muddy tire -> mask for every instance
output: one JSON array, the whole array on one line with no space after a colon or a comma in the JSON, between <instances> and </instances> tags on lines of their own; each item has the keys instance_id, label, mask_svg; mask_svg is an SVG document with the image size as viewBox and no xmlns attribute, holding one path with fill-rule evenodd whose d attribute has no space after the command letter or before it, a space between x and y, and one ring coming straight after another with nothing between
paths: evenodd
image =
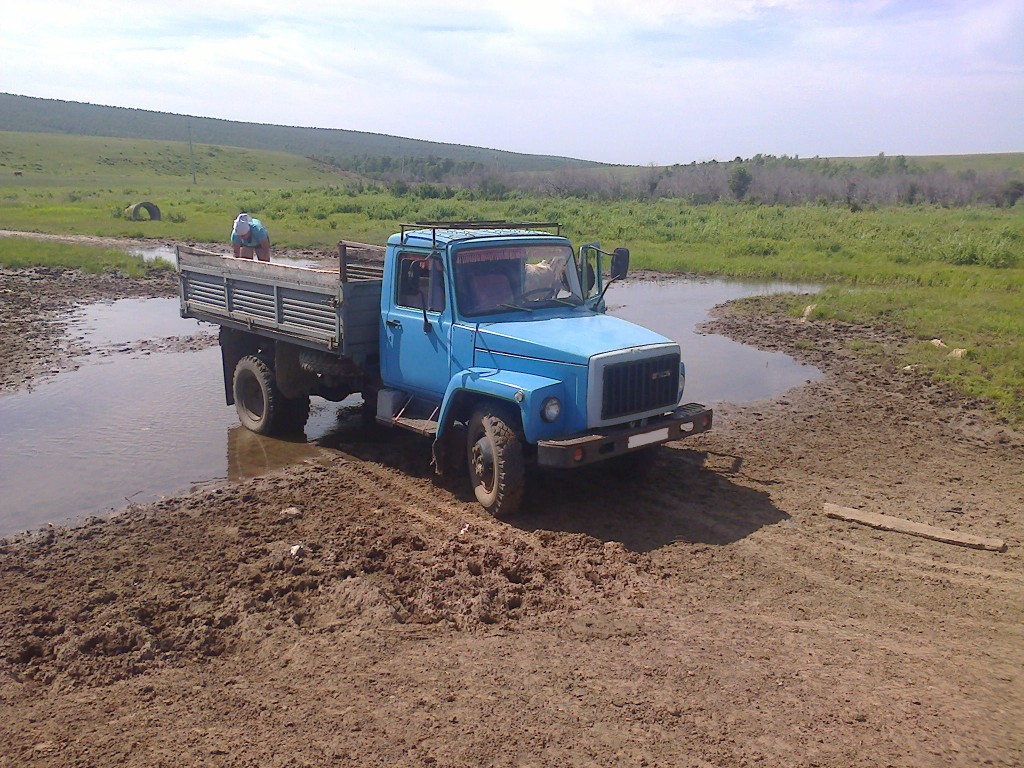
<instances>
[{"instance_id":1,"label":"muddy tire","mask_svg":"<svg viewBox=\"0 0 1024 768\"><path fill-rule=\"evenodd\" d=\"M272 368L258 356L249 355L242 358L236 366L233 379L233 388L236 410L241 424L251 431L263 435L277 435L301 430L308 417L310 399L306 396L289 400L278 391Z\"/></svg>"},{"instance_id":2,"label":"muddy tire","mask_svg":"<svg viewBox=\"0 0 1024 768\"><path fill-rule=\"evenodd\" d=\"M466 436L468 470L471 484L477 501L490 513L496 516L508 516L518 510L523 496L525 476L524 461L522 444L514 427L515 422L505 410L490 406L476 411L469 421Z\"/></svg>"}]
</instances>

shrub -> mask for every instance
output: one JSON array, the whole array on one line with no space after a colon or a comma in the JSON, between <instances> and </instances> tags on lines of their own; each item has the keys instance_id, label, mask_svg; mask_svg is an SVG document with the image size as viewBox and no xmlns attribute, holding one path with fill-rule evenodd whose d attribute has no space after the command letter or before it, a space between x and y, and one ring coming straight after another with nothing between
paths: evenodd
<instances>
[{"instance_id":1,"label":"shrub","mask_svg":"<svg viewBox=\"0 0 1024 768\"><path fill-rule=\"evenodd\" d=\"M942 261L961 266L977 265L1000 269L1015 267L1019 259L1008 238L1000 237L986 243L973 236L959 237L948 243L940 252L939 257Z\"/></svg>"},{"instance_id":2,"label":"shrub","mask_svg":"<svg viewBox=\"0 0 1024 768\"><path fill-rule=\"evenodd\" d=\"M1024 197L1024 182L1017 180L1013 180L1008 183L1002 193L1002 203L1008 207L1012 207L1021 197Z\"/></svg>"},{"instance_id":3,"label":"shrub","mask_svg":"<svg viewBox=\"0 0 1024 768\"><path fill-rule=\"evenodd\" d=\"M779 252L778 246L774 243L763 239L755 239L745 243L741 250L741 254L746 256L767 257L777 256Z\"/></svg>"},{"instance_id":4,"label":"shrub","mask_svg":"<svg viewBox=\"0 0 1024 768\"><path fill-rule=\"evenodd\" d=\"M728 185L736 200L742 200L747 193L752 181L752 176L745 166L739 165L730 172L728 180Z\"/></svg>"}]
</instances>

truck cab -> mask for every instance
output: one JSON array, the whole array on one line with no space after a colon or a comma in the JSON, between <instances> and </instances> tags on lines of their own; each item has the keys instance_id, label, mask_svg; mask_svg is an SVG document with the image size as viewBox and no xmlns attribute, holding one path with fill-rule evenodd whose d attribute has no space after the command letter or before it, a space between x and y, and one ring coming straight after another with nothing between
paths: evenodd
<instances>
[{"instance_id":1,"label":"truck cab","mask_svg":"<svg viewBox=\"0 0 1024 768\"><path fill-rule=\"evenodd\" d=\"M409 428L434 437L434 461L439 472L460 461L464 450L478 502L499 515L519 507L523 487L523 467L527 461L558 468L572 468L610 459L711 428L712 412L698 403L679 407L686 376L678 345L660 334L604 313L604 259L611 259L611 280L626 276L629 255L623 248L607 254L595 242L576 250L555 224L435 223L405 226L388 241L381 294L379 423Z\"/></svg>"}]
</instances>

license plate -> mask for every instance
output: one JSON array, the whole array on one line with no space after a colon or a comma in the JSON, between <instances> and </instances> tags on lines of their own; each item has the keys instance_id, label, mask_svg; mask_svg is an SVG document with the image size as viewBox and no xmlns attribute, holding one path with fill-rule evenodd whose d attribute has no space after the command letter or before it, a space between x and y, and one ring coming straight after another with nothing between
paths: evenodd
<instances>
[{"instance_id":1,"label":"license plate","mask_svg":"<svg viewBox=\"0 0 1024 768\"><path fill-rule=\"evenodd\" d=\"M669 437L669 430L667 427L647 433L637 434L629 437L627 441L627 448L633 448L655 443L666 442Z\"/></svg>"}]
</instances>

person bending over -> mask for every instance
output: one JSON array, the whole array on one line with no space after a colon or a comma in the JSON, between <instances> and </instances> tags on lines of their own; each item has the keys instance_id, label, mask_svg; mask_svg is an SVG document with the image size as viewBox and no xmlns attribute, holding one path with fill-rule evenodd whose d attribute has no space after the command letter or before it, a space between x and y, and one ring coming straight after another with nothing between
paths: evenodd
<instances>
[{"instance_id":1,"label":"person bending over","mask_svg":"<svg viewBox=\"0 0 1024 768\"><path fill-rule=\"evenodd\" d=\"M270 261L270 244L268 231L259 219L252 218L248 213L240 213L234 222L231 237L233 253L236 258L250 259L255 258L261 261Z\"/></svg>"}]
</instances>

